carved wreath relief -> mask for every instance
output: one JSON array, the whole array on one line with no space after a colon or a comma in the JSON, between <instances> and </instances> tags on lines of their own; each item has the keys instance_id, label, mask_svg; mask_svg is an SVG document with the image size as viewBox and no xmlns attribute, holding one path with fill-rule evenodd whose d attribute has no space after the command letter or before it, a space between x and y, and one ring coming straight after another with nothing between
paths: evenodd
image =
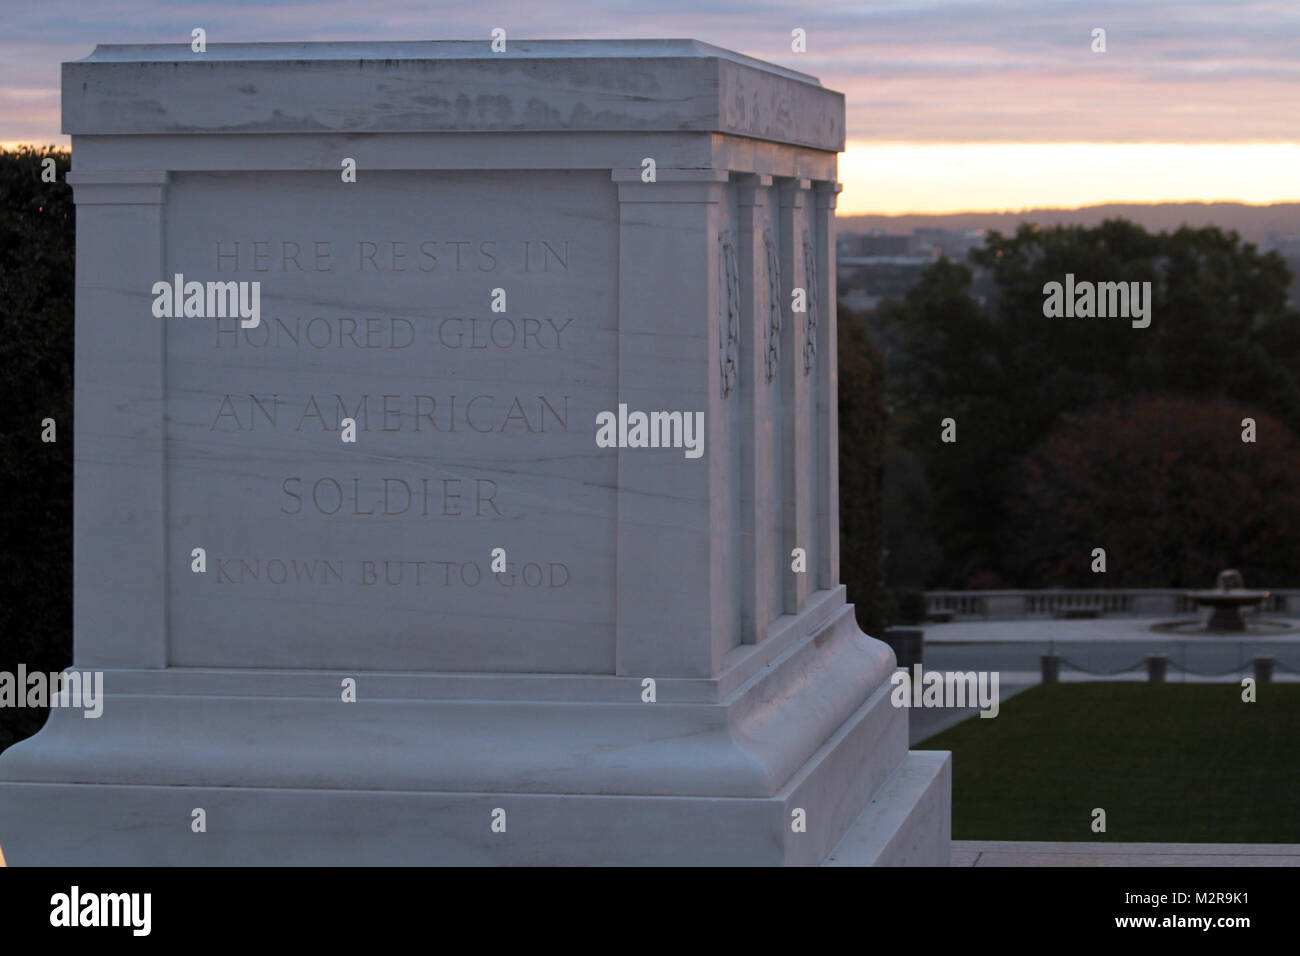
<instances>
[{"instance_id":1,"label":"carved wreath relief","mask_svg":"<svg viewBox=\"0 0 1300 956\"><path fill-rule=\"evenodd\" d=\"M764 233L769 299L769 319L767 329L767 339L765 365L766 381L770 383L775 379L779 365L780 336L782 325L782 311L780 289L779 257L770 229L765 229Z\"/></svg>"},{"instance_id":2,"label":"carved wreath relief","mask_svg":"<svg viewBox=\"0 0 1300 956\"><path fill-rule=\"evenodd\" d=\"M818 320L818 301L817 294L818 286L815 251L807 230L804 230L802 238L804 265L804 277L807 288L806 337L804 347L804 363L805 375L809 375L815 363L816 351L816 332Z\"/></svg>"},{"instance_id":3,"label":"carved wreath relief","mask_svg":"<svg viewBox=\"0 0 1300 956\"><path fill-rule=\"evenodd\" d=\"M736 251L729 231L723 231L719 237L721 258L720 279L720 298L721 316L719 346L721 393L725 400L735 388L738 375L740 332L740 298L739 275Z\"/></svg>"}]
</instances>

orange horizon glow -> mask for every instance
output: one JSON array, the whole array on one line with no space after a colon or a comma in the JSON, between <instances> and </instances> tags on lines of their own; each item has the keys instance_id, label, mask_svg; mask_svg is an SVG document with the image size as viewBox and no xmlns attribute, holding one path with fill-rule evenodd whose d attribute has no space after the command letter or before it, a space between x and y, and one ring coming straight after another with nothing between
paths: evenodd
<instances>
[{"instance_id":1,"label":"orange horizon glow","mask_svg":"<svg viewBox=\"0 0 1300 956\"><path fill-rule=\"evenodd\" d=\"M1018 212L1034 208L1080 208L1108 203L1231 202L1258 205L1300 201L1300 143L1212 144L1122 143L1112 144L1079 143L927 144L850 141L839 161L839 180L844 184L836 214L950 214L960 212Z\"/></svg>"},{"instance_id":2,"label":"orange horizon glow","mask_svg":"<svg viewBox=\"0 0 1300 956\"><path fill-rule=\"evenodd\" d=\"M1158 143L883 143L851 139L839 159L839 178L844 188L838 200L837 216L979 213L1016 213L1038 208L1076 209L1110 203L1148 204L1171 203L1236 203L1259 206L1300 201L1300 143L1182 144ZM20 145L69 147L67 136L57 136L52 143L25 141L0 142L0 148L11 151Z\"/></svg>"}]
</instances>

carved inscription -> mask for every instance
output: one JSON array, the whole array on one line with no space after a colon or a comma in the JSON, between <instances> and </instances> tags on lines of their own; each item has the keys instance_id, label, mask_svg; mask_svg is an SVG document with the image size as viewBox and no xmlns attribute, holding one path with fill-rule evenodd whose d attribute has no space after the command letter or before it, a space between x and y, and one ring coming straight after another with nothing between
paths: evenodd
<instances>
[{"instance_id":1,"label":"carved inscription","mask_svg":"<svg viewBox=\"0 0 1300 956\"><path fill-rule=\"evenodd\" d=\"M432 559L346 559L231 557L213 556L213 567L216 585L306 585L326 588L348 582L364 587L451 588L477 589L484 585L488 589L553 590L567 587L571 579L570 568L561 561L508 561L504 571L490 573L481 562Z\"/></svg>"},{"instance_id":2,"label":"carved inscription","mask_svg":"<svg viewBox=\"0 0 1300 956\"><path fill-rule=\"evenodd\" d=\"M228 392L218 397L206 428L224 434L278 431L299 434L338 432L349 418L359 434L406 433L426 442L442 436L542 436L570 431L570 394L484 391L468 388L428 393L350 393ZM257 328L243 328L235 317L212 321L212 349L223 351L347 352L541 356L570 350L581 326L576 315L466 313L440 316L331 314L318 307L309 313L273 312ZM354 241L222 238L211 245L217 273L349 274L471 277L492 274L523 276L567 273L573 260L574 242L566 239L504 240L362 239ZM275 478L278 514L299 520L506 521L522 516L496 478L481 474L345 473L336 469L308 469ZM539 560L505 562L505 571L487 572L475 560L214 557L214 584L446 588L478 589L484 581L499 589L556 589L568 587L574 575L568 563L545 556Z\"/></svg>"},{"instance_id":3,"label":"carved inscription","mask_svg":"<svg viewBox=\"0 0 1300 956\"><path fill-rule=\"evenodd\" d=\"M360 239L342 244L329 239L220 239L213 244L214 267L218 273L328 273L338 271L374 275L421 274L429 276L512 273L521 275L569 271L570 241L558 239L493 240L379 239Z\"/></svg>"},{"instance_id":4,"label":"carved inscription","mask_svg":"<svg viewBox=\"0 0 1300 956\"><path fill-rule=\"evenodd\" d=\"M319 351L348 349L364 351L405 350L420 342L449 351L515 351L536 353L565 350L565 334L576 319L572 316L557 318L452 317L418 324L405 317L301 316L273 316L265 317L256 328L242 328L237 319L216 318L213 322L215 348L288 349Z\"/></svg>"},{"instance_id":5,"label":"carved inscription","mask_svg":"<svg viewBox=\"0 0 1300 956\"><path fill-rule=\"evenodd\" d=\"M441 433L470 432L480 434L507 433L542 433L569 430L569 396L476 394L472 395L352 395L282 397L279 393L261 394L222 395L209 428L213 431L246 431L288 429L297 432L314 430L329 432L338 431L343 418L353 418L358 431Z\"/></svg>"},{"instance_id":6,"label":"carved inscription","mask_svg":"<svg viewBox=\"0 0 1300 956\"><path fill-rule=\"evenodd\" d=\"M590 423L599 409L617 407L619 386L617 194L606 171L374 170L343 189L322 188L321 176L276 171L256 175L177 172L164 203L164 275L261 284L260 324L245 329L235 315L174 320L163 326L165 487L159 501L167 516L168 660L180 666L308 668L446 672L613 673L618 454L592 445ZM207 568L191 566L194 549L203 549Z\"/></svg>"}]
</instances>

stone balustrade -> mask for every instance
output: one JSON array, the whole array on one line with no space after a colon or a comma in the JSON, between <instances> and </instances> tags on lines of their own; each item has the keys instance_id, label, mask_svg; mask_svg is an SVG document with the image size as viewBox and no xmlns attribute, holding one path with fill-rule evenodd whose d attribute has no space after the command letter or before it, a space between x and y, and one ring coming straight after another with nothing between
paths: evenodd
<instances>
[{"instance_id":1,"label":"stone balustrade","mask_svg":"<svg viewBox=\"0 0 1300 956\"><path fill-rule=\"evenodd\" d=\"M1007 620L1064 617L1092 612L1101 617L1170 617L1195 615L1200 611L1184 589L1029 589L1025 590L938 590L925 592L927 616L950 611L953 620ZM1269 615L1288 617L1300 616L1300 589L1270 589L1270 594L1259 610Z\"/></svg>"}]
</instances>

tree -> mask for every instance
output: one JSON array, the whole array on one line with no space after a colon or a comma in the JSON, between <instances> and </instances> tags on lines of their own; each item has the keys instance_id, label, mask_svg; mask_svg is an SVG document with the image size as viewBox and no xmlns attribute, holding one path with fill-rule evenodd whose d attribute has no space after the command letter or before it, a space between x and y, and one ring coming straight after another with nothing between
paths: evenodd
<instances>
[{"instance_id":1,"label":"tree","mask_svg":"<svg viewBox=\"0 0 1300 956\"><path fill-rule=\"evenodd\" d=\"M67 151L24 147L0 153L0 397L0 537L0 670L14 671L20 661L30 670L58 671L71 663L72 445L74 210L70 188L62 181L70 165ZM37 731L45 719L45 712L21 708L0 708L0 749ZM55 420L57 442L43 443L41 422L49 417ZM55 159L56 182L42 181L43 158Z\"/></svg>"},{"instance_id":2,"label":"tree","mask_svg":"<svg viewBox=\"0 0 1300 956\"><path fill-rule=\"evenodd\" d=\"M1067 416L1053 433L1019 463L1006 508L1008 522L1000 543L1018 586L1211 587L1219 571L1230 566L1241 571L1250 585L1287 587L1300 576L1300 483L1300 443L1279 420L1258 407L1228 399L1154 396L1109 404L1076 416ZM1093 548L1106 549L1106 574L1092 573ZM1256 442L1242 441L1242 420L1254 418Z\"/></svg>"},{"instance_id":3,"label":"tree","mask_svg":"<svg viewBox=\"0 0 1300 956\"><path fill-rule=\"evenodd\" d=\"M971 296L972 271L941 259L905 297L881 308L897 350L891 354L891 395L902 445L920 458L933 494L933 533L944 549L930 586L1011 585L1015 577L1002 541L1006 503L1016 461L1044 439L1065 416L1128 396L1154 393L1233 397L1272 414L1294 431L1300 431L1300 315L1285 306L1290 274L1277 254L1262 255L1234 233L1212 228L1152 234L1129 222L1112 219L1094 228L1021 226L1013 237L990 232L983 249L971 250L971 264L989 272L997 292L985 305ZM1045 283L1062 281L1068 272L1083 282L1151 282L1152 318L1149 328L1135 328L1124 318L1049 318L1043 314ZM940 442L940 420L951 417L957 422L957 442ZM1049 545L1066 550L1068 541Z\"/></svg>"},{"instance_id":4,"label":"tree","mask_svg":"<svg viewBox=\"0 0 1300 956\"><path fill-rule=\"evenodd\" d=\"M881 354L868 335L860 317L842 307L838 311L838 335L839 389L838 393L841 572L849 600L855 604L858 623L865 632L880 635L885 622L883 582L884 518L884 469L886 418L884 399L884 364Z\"/></svg>"}]
</instances>

